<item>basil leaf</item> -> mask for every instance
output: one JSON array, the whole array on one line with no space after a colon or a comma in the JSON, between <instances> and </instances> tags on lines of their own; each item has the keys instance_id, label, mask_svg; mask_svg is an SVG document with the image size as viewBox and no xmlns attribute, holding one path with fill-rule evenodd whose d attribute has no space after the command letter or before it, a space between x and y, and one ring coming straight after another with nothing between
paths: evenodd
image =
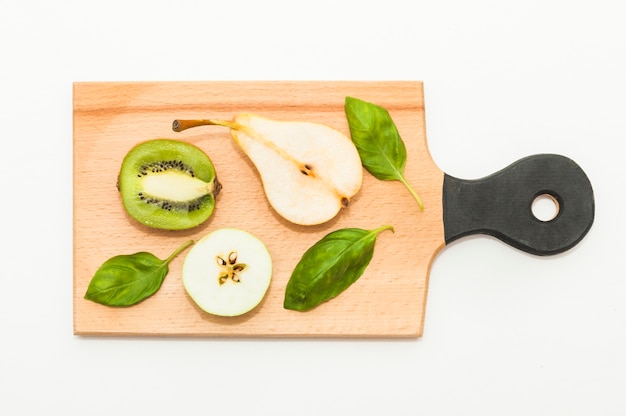
<instances>
[{"instance_id":1,"label":"basil leaf","mask_svg":"<svg viewBox=\"0 0 626 416\"><path fill-rule=\"evenodd\" d=\"M307 311L339 295L357 280L362 275L372 258L377 235L384 230L394 230L388 225L372 230L365 230L357 228L345 228L330 233L312 246L306 251L295 268L286 287L284 302L284 308L299 311Z\"/></svg>"},{"instance_id":2,"label":"basil leaf","mask_svg":"<svg viewBox=\"0 0 626 416\"><path fill-rule=\"evenodd\" d=\"M421 210L425 209L421 200L404 176L404 170L407 155L406 148L394 122L386 109L377 105L352 97L345 97L345 111L349 126L351 137L357 149L364 167L375 177L380 180L397 180L403 183L416 200Z\"/></svg>"},{"instance_id":3,"label":"basil leaf","mask_svg":"<svg viewBox=\"0 0 626 416\"><path fill-rule=\"evenodd\" d=\"M194 240L189 240L181 246L165 260L160 260L152 254L147 252L139 252L134 254L114 256L103 263L92 278L90 282L84 298L108 306L129 306L139 303L159 290L169 270L168 265L179 253L192 244Z\"/></svg>"}]
</instances>

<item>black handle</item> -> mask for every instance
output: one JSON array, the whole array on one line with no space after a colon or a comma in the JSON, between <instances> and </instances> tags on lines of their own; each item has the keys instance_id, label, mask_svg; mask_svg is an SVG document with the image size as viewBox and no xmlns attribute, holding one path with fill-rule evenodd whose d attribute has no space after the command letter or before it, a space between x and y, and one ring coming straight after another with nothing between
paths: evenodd
<instances>
[{"instance_id":1,"label":"black handle","mask_svg":"<svg viewBox=\"0 0 626 416\"><path fill-rule=\"evenodd\" d=\"M475 180L458 179L444 174L443 195L443 219L446 244L467 235L480 233L494 236L514 247L535 255L551 255L565 251L574 246L585 236L593 223L595 206L593 191L589 180L581 168L572 160L563 156L551 154L540 154L524 158L489 176ZM558 211L556 217L548 221L543 221L535 217L532 211L533 200L542 195L549 195L555 199Z\"/></svg>"}]
</instances>

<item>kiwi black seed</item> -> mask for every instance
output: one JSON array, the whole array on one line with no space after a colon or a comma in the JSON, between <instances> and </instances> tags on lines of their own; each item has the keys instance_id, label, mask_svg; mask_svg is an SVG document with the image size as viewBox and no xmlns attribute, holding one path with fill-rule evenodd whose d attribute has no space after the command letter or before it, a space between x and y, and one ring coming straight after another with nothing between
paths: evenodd
<instances>
[{"instance_id":1,"label":"kiwi black seed","mask_svg":"<svg viewBox=\"0 0 626 416\"><path fill-rule=\"evenodd\" d=\"M149 227L173 230L189 229L201 224L211 216L215 207L216 197L221 188L213 165L209 157L200 149L192 144L170 139L155 139L140 143L130 150L123 160L117 183L117 187L121 194L123 205L130 216Z\"/></svg>"}]
</instances>

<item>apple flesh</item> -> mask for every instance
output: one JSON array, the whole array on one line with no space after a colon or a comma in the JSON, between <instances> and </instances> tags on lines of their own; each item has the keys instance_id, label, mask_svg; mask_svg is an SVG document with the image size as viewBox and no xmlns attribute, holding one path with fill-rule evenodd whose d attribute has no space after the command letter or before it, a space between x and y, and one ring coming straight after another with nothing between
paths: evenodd
<instances>
[{"instance_id":1,"label":"apple flesh","mask_svg":"<svg viewBox=\"0 0 626 416\"><path fill-rule=\"evenodd\" d=\"M244 230L233 228L223 228L212 232L197 242L188 253L185 259L182 272L182 278L185 289L194 302L205 312L220 316L239 316L251 311L262 301L270 285L272 273L272 262L270 254L263 243L257 238Z\"/></svg>"}]
</instances>

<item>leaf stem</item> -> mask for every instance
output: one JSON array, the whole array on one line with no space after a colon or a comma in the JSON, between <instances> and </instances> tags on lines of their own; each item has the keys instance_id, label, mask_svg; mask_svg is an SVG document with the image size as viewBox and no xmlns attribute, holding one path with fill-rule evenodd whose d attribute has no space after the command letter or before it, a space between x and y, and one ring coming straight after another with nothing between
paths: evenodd
<instances>
[{"instance_id":1,"label":"leaf stem","mask_svg":"<svg viewBox=\"0 0 626 416\"><path fill-rule=\"evenodd\" d=\"M401 182L403 183L417 202L421 211L424 211L424 206L419 196L416 192L408 182L404 176L405 175L400 175L399 177Z\"/></svg>"},{"instance_id":2,"label":"leaf stem","mask_svg":"<svg viewBox=\"0 0 626 416\"><path fill-rule=\"evenodd\" d=\"M391 225L385 225L383 226L382 226L373 230L371 230L371 232L377 235L383 231L387 230L391 230L392 233L395 233L394 227Z\"/></svg>"},{"instance_id":3,"label":"leaf stem","mask_svg":"<svg viewBox=\"0 0 626 416\"><path fill-rule=\"evenodd\" d=\"M183 244L171 254L168 258L164 260L164 264L168 264L179 254L189 246L194 243L194 240L189 240Z\"/></svg>"}]
</instances>

